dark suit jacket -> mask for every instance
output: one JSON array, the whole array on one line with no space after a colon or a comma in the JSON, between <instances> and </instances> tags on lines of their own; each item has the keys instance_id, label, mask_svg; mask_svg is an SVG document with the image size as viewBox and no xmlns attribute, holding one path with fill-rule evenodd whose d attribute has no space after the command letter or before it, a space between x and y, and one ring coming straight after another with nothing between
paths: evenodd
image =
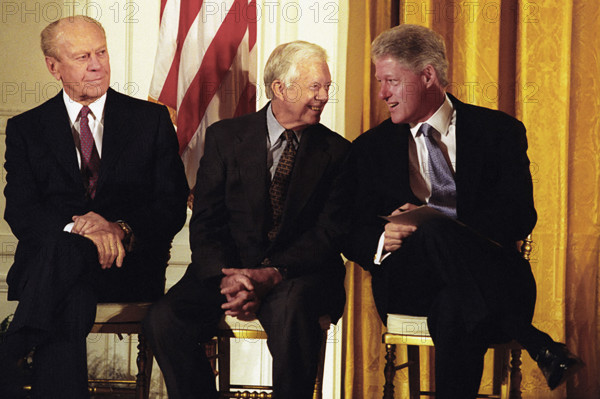
<instances>
[{"instance_id":1,"label":"dark suit jacket","mask_svg":"<svg viewBox=\"0 0 600 399\"><path fill-rule=\"evenodd\" d=\"M504 245L511 245L527 236L533 229L537 218L533 203L532 183L527 154L526 130L521 122L502 112L463 103L449 95L456 110L456 166L457 212L458 220L487 237ZM386 215L407 202L421 204L410 189L409 174L409 139L410 133L408 124L394 125L389 118L376 127L366 132L354 141L351 149L349 173L350 184L356 194L354 209L355 219L344 254L368 270L372 268L375 251L385 223L378 215Z\"/></svg>"},{"instance_id":2,"label":"dark suit jacket","mask_svg":"<svg viewBox=\"0 0 600 399\"><path fill-rule=\"evenodd\" d=\"M31 276L32 265L48 255L43 252L71 220L72 216L94 211L110 221L125 220L131 227L136 237L137 247L125 257L123 269L138 269L140 280L148 277L147 295L156 297L159 284L164 285L164 270L167 264L172 238L181 228L185 220L188 188L178 150L177 138L165 107L128 97L109 89L104 112L104 129L100 171L95 199L86 201L84 185L77 160L76 150L62 92L43 104L8 121L6 132L6 167L7 174L5 218L19 241L14 262L8 277L10 299L18 299L23 287ZM128 291L130 287L116 287Z\"/></svg>"},{"instance_id":3,"label":"dark suit jacket","mask_svg":"<svg viewBox=\"0 0 600 399\"><path fill-rule=\"evenodd\" d=\"M241 117L215 123L207 129L204 154L198 171L193 214L190 224L190 237L192 252L192 263L188 270L199 279L220 276L222 267L245 268L259 267L268 258L273 266L287 266L288 278L319 272L333 284L342 284L345 271L340 254L340 238L345 230L342 206L346 200L338 177L350 143L321 124L310 126L303 131L293 170L279 235L272 243L266 237L272 223L269 194L270 176L267 166L267 128L266 107L258 112Z\"/></svg>"}]
</instances>

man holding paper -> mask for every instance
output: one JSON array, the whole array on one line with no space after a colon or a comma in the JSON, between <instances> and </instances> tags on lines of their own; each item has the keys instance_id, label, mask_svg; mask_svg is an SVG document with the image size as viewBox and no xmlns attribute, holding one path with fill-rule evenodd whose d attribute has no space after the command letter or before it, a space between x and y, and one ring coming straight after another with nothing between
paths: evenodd
<instances>
[{"instance_id":1,"label":"man holding paper","mask_svg":"<svg viewBox=\"0 0 600 399\"><path fill-rule=\"evenodd\" d=\"M383 321L388 313L401 313L428 317L428 326L436 347L436 398L474 398L478 391L483 365L483 357L491 341L517 339L538 363L552 390L580 367L582 362L559 343L531 325L536 297L535 281L529 265L515 249L515 243L529 235L536 222L525 129L521 122L502 112L465 104L445 92L448 63L443 39L429 28L402 24L383 33L373 41L371 53L380 87L379 96L388 106L392 117L360 136L352 145L349 166L350 185L355 191L352 232L345 255L372 273L374 299ZM381 216L391 216L386 222ZM420 204L428 207L416 209Z\"/></svg>"}]
</instances>

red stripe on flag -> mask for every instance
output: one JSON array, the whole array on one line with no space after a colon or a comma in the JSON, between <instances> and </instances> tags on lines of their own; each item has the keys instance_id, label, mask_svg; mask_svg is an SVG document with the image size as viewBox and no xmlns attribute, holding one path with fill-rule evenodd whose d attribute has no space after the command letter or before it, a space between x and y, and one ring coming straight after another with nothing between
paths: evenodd
<instances>
[{"instance_id":1,"label":"red stripe on flag","mask_svg":"<svg viewBox=\"0 0 600 399\"><path fill-rule=\"evenodd\" d=\"M203 117L208 106L218 89L224 77L229 70L236 55L248 26L247 19L242 17L242 6L249 3L236 0L229 11L204 56L200 67L189 87L178 110L178 136L180 147L180 154L182 153L193 136Z\"/></svg>"},{"instance_id":2,"label":"red stripe on flag","mask_svg":"<svg viewBox=\"0 0 600 399\"><path fill-rule=\"evenodd\" d=\"M177 94L179 69L181 58L182 49L189 30L199 13L202 6L203 1L183 1L180 5L180 9L176 52L159 98L160 102L175 109L177 108Z\"/></svg>"}]
</instances>

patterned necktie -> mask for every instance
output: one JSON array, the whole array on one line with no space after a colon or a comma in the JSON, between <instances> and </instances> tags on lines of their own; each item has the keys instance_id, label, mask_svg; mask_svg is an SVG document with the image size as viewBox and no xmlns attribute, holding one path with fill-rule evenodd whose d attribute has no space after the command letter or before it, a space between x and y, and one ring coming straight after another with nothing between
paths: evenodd
<instances>
[{"instance_id":1,"label":"patterned necktie","mask_svg":"<svg viewBox=\"0 0 600 399\"><path fill-rule=\"evenodd\" d=\"M291 130L285 130L280 137L285 139L287 143L277 165L269 190L270 197L273 213L273 225L268 234L270 241L274 240L278 233L283 211L286 195L297 150L294 144L295 138L295 133Z\"/></svg>"},{"instance_id":2,"label":"patterned necktie","mask_svg":"<svg viewBox=\"0 0 600 399\"><path fill-rule=\"evenodd\" d=\"M81 168L84 179L87 184L87 195L92 199L95 197L98 175L100 159L91 130L89 126L89 121L88 116L90 112L89 107L85 106L81 109L80 126L80 143L82 159L81 160Z\"/></svg>"},{"instance_id":3,"label":"patterned necktie","mask_svg":"<svg viewBox=\"0 0 600 399\"><path fill-rule=\"evenodd\" d=\"M430 125L425 123L421 125L420 130L425 137L425 141L428 152L429 162L429 177L431 184L431 195L428 205L452 218L456 219L456 187L452 171L434 136L435 129Z\"/></svg>"}]
</instances>

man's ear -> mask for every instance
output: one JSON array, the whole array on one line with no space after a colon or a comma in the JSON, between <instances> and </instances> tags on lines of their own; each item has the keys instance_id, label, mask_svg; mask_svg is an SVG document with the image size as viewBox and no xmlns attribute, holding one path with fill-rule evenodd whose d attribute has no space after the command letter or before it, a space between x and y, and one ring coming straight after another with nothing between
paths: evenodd
<instances>
[{"instance_id":1,"label":"man's ear","mask_svg":"<svg viewBox=\"0 0 600 399\"><path fill-rule=\"evenodd\" d=\"M285 83L279 79L275 79L271 84L271 88L273 92L274 97L281 101L284 101L284 97Z\"/></svg>"},{"instance_id":2,"label":"man's ear","mask_svg":"<svg viewBox=\"0 0 600 399\"><path fill-rule=\"evenodd\" d=\"M45 59L46 64L49 71L55 78L56 79L60 81L61 77L58 66L58 60L55 58L51 56L46 56Z\"/></svg>"},{"instance_id":3,"label":"man's ear","mask_svg":"<svg viewBox=\"0 0 600 399\"><path fill-rule=\"evenodd\" d=\"M437 74L435 68L430 64L428 64L422 71L422 75L423 81L426 87L429 87L434 84L437 80Z\"/></svg>"}]
</instances>

